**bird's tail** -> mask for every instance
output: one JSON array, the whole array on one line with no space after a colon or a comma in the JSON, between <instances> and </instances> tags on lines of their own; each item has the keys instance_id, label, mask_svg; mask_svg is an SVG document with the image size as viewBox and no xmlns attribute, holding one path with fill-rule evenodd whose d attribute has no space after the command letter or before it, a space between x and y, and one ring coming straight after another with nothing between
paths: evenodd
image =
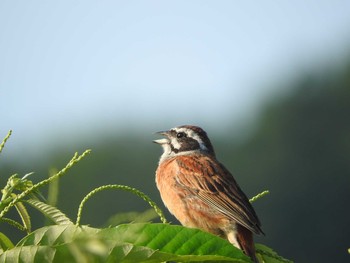
<instances>
[{"instance_id":1,"label":"bird's tail","mask_svg":"<svg viewBox=\"0 0 350 263\"><path fill-rule=\"evenodd\" d=\"M244 253L251 258L254 263L259 263L259 261L256 256L255 245L254 246L253 234L252 232L244 227L237 224L237 241Z\"/></svg>"}]
</instances>

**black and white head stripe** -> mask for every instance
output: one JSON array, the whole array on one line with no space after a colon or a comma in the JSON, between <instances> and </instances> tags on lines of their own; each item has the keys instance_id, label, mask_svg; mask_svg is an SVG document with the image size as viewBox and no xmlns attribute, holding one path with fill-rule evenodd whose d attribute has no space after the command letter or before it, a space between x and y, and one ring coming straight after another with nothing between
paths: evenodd
<instances>
[{"instance_id":1,"label":"black and white head stripe","mask_svg":"<svg viewBox=\"0 0 350 263\"><path fill-rule=\"evenodd\" d=\"M155 140L153 142L160 144L163 148L164 152L161 157L160 161L168 158L173 156L180 155L188 154L197 151L209 154L215 156L214 150L212 145L205 131L199 127L190 125L183 125L171 129L171 130L163 132L157 132L160 134L165 136L166 138Z\"/></svg>"},{"instance_id":2,"label":"black and white head stripe","mask_svg":"<svg viewBox=\"0 0 350 263\"><path fill-rule=\"evenodd\" d=\"M212 145L205 131L199 127L195 126L187 125L176 127L170 130L171 135L174 149L179 151L183 151L200 150L213 154L214 152Z\"/></svg>"}]
</instances>

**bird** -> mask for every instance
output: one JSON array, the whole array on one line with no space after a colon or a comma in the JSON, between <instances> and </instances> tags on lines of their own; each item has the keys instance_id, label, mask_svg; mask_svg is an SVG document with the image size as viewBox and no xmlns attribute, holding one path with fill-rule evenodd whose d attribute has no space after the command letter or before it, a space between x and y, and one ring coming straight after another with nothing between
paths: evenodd
<instances>
[{"instance_id":1,"label":"bird","mask_svg":"<svg viewBox=\"0 0 350 263\"><path fill-rule=\"evenodd\" d=\"M227 239L231 244L240 249L255 262L259 262L256 256L253 234L263 234L260 221L249 200L227 168L218 161L212 144L207 134L202 128L192 125L181 125L166 131L156 132L165 137L152 141L162 146L163 152L160 158L156 172L156 184L163 202L167 208L184 227L197 228L221 237Z\"/></svg>"}]
</instances>

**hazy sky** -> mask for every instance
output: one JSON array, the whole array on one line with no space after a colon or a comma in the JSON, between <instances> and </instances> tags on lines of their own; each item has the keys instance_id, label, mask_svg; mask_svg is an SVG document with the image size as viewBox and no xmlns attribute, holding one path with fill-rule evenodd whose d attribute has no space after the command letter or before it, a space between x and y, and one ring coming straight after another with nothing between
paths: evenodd
<instances>
[{"instance_id":1,"label":"hazy sky","mask_svg":"<svg viewBox=\"0 0 350 263\"><path fill-rule=\"evenodd\" d=\"M285 78L309 68L315 63L334 62L345 54L350 43L350 1L187 1L23 1L9 1L1 0L0 5L0 111L1 116L0 137L3 138L9 129L14 129L13 145L36 144L50 133L60 134L59 140L64 140L65 136L89 133L121 127L126 131L147 123L146 132L168 128L172 125L190 123L208 125L212 130L229 127L233 122L254 115L262 101L288 87L283 85ZM273 83L282 84L277 87Z\"/></svg>"}]
</instances>

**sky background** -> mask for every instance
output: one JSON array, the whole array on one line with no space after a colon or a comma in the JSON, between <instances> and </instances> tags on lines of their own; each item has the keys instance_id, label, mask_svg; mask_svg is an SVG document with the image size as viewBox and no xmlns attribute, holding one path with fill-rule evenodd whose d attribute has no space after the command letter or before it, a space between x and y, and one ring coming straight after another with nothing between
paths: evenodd
<instances>
[{"instance_id":1,"label":"sky background","mask_svg":"<svg viewBox=\"0 0 350 263\"><path fill-rule=\"evenodd\" d=\"M252 119L257 115L262 104L271 98L288 90L288 81L315 66L336 63L349 53L350 35L350 1L278 1L255 2L251 1L0 1L0 137L4 137L9 129L13 129L10 149L6 155L20 151L31 151L38 146L47 145L52 141L64 143L74 138L93 135L102 136L109 131L121 132L144 133L149 140L153 139L151 132L165 129L182 124L194 124L201 125L211 132L222 132L235 125L239 126Z\"/></svg>"}]
</instances>

